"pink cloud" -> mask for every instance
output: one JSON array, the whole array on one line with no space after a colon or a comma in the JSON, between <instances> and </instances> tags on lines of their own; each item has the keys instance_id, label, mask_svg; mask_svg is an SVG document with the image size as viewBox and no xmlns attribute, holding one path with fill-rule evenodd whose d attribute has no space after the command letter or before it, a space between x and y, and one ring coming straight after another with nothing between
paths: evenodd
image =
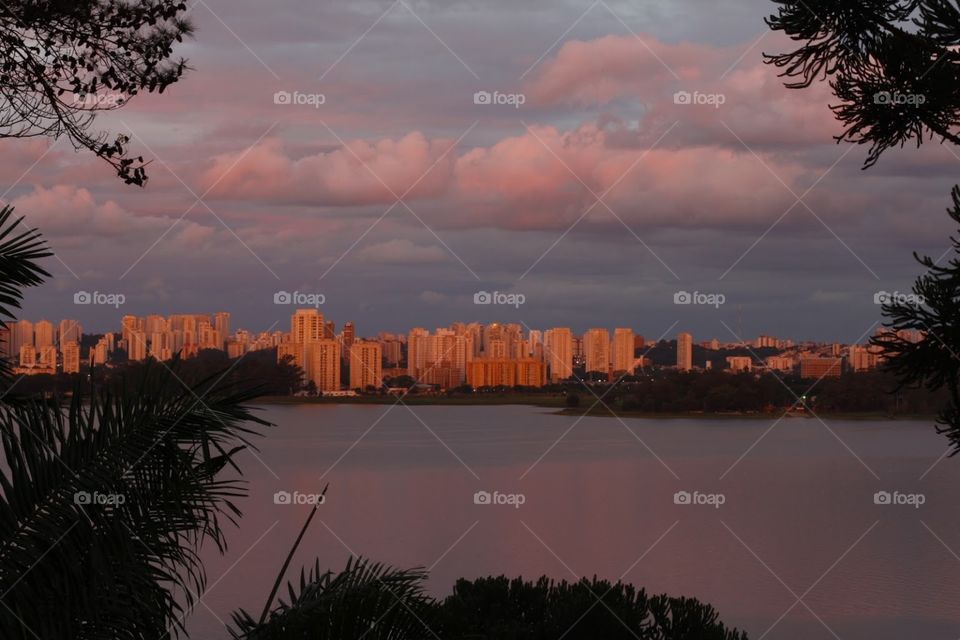
<instances>
[{"instance_id":1,"label":"pink cloud","mask_svg":"<svg viewBox=\"0 0 960 640\"><path fill-rule=\"evenodd\" d=\"M635 36L607 36L588 41L571 41L563 45L555 56L544 62L540 71L528 84L527 90L536 102L554 105L569 104L608 105L618 99L631 99L644 107L643 123L680 123L680 137L692 145L737 143L727 126L749 145L797 144L805 146L827 142L841 130L828 106L834 101L827 85L821 82L802 92L785 88L776 68L763 64L759 47L750 49L750 42L723 48L691 43L665 44L645 34L642 41ZM677 91L723 97L721 106L675 104L674 95ZM775 51L780 45L772 39L767 44Z\"/></svg>"},{"instance_id":2,"label":"pink cloud","mask_svg":"<svg viewBox=\"0 0 960 640\"><path fill-rule=\"evenodd\" d=\"M284 144L278 139L266 140L247 153L240 152L216 156L212 167L200 178L204 190L212 187L211 196L234 198L241 197L268 198L284 202L319 205L346 205L390 203L409 190L407 197L415 198L438 194L447 184L453 163L452 153L445 156L453 141L445 139L428 140L421 132L412 132L398 139L383 139L373 142L357 140L347 142L345 147L295 159L286 154Z\"/></svg>"}]
</instances>

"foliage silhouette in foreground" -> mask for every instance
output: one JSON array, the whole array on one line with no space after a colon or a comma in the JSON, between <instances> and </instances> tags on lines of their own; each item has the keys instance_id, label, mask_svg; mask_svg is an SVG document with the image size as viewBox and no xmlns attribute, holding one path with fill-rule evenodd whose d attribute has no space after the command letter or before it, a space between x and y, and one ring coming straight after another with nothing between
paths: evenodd
<instances>
[{"instance_id":1,"label":"foliage silhouette in foreground","mask_svg":"<svg viewBox=\"0 0 960 640\"><path fill-rule=\"evenodd\" d=\"M953 447L952 456L960 450L960 341L960 326L956 323L960 315L960 241L957 236L951 236L953 255L944 266L929 256L914 256L928 271L916 280L913 289L916 300L894 299L884 304L883 313L889 320L889 327L895 332L901 330L916 330L923 333L924 339L918 342L912 342L894 333L885 333L875 337L870 341L881 348L890 359L887 366L897 375L903 385L922 385L931 389L946 388L950 394L949 404L938 414L938 430L949 439ZM952 194L953 206L947 210L954 222L960 224L960 187L953 187Z\"/></svg>"},{"instance_id":2,"label":"foliage silhouette in foreground","mask_svg":"<svg viewBox=\"0 0 960 640\"><path fill-rule=\"evenodd\" d=\"M220 390L216 380L202 380L187 389L173 370L157 366L123 392L76 393L68 405L42 399L25 399L0 408L0 433L7 470L0 476L0 586L5 607L0 608L0 638L18 638L162 638L170 628L182 631L182 620L206 585L199 550L204 541L225 550L224 523L235 522L241 514L234 501L246 494L243 484L223 474L252 432L247 424L266 424L240 405L255 396Z\"/></svg>"},{"instance_id":3,"label":"foliage silhouette in foreground","mask_svg":"<svg viewBox=\"0 0 960 640\"><path fill-rule=\"evenodd\" d=\"M919 147L925 139L939 138L942 143L960 144L960 49L960 4L951 0L774 0L779 12L767 19L768 26L802 44L792 52L765 56L767 61L781 69L783 76L793 79L788 88L805 88L820 80L827 80L840 103L830 107L846 129L836 140L871 145L864 168L874 165L886 150L914 141ZM960 244L952 238L954 256L945 268L929 257L917 258L929 271L918 279L913 290L924 297L916 304L898 300L883 307L889 329L920 329L925 338L915 345L895 335L881 335L872 339L887 359L887 365L898 377L902 386L921 384L932 390L947 389L952 399L938 417L938 430L947 435L956 453L960 450L960 392L958 386L960 331L958 304L960 269ZM960 223L960 189L953 187L951 217Z\"/></svg>"},{"instance_id":4,"label":"foliage silhouette in foreground","mask_svg":"<svg viewBox=\"0 0 960 640\"><path fill-rule=\"evenodd\" d=\"M827 80L840 102L830 107L846 129L836 140L871 145L864 168L872 166L887 149L913 142L919 147L926 137L960 143L957 130L960 125L960 53L955 49L960 43L960 6L949 0L774 0L779 11L766 19L770 28L783 33L801 45L793 51L765 56L767 62L782 70L782 75L793 80L786 85L791 88L807 88L815 81Z\"/></svg>"},{"instance_id":5,"label":"foliage silhouette in foreground","mask_svg":"<svg viewBox=\"0 0 960 640\"><path fill-rule=\"evenodd\" d=\"M714 607L689 598L672 598L665 595L651 596L633 586L594 579L570 583L542 577L536 582L496 577L457 581L451 596L437 601L426 595L423 584L427 576L424 570L398 570L352 557L341 573L321 572L318 562L306 575L302 571L298 584L288 584L288 594L262 624L242 610L234 614L234 640L387 640L442 638L448 640L555 640L560 637L576 640L746 640L746 634L724 627Z\"/></svg>"},{"instance_id":6,"label":"foliage silhouette in foreground","mask_svg":"<svg viewBox=\"0 0 960 640\"><path fill-rule=\"evenodd\" d=\"M186 20L187 4L179 0L153 0L133 3L126 0L8 0L0 3L0 137L66 136L75 148L89 150L110 164L125 183L143 186L147 179L144 158L129 156L127 135L110 136L92 129L97 111L117 109L141 92L161 92L180 79L187 69L185 60L172 60L174 46L192 33L192 25Z\"/></svg>"},{"instance_id":7,"label":"foliage silhouette in foreground","mask_svg":"<svg viewBox=\"0 0 960 640\"><path fill-rule=\"evenodd\" d=\"M35 229L21 228L22 218L14 219L14 208L5 205L0 211L0 325L6 327L7 321L15 319L14 311L20 309L23 297L23 289L41 284L50 274L38 264L38 260L53 255ZM5 395L9 394L12 377L12 367L6 359L0 358L0 393Z\"/></svg>"}]
</instances>

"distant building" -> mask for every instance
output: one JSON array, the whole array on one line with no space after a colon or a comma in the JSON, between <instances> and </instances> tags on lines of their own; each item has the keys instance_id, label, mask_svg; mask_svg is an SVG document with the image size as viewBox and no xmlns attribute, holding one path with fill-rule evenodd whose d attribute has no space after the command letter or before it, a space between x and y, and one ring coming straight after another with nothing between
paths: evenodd
<instances>
[{"instance_id":1,"label":"distant building","mask_svg":"<svg viewBox=\"0 0 960 640\"><path fill-rule=\"evenodd\" d=\"M555 383L571 377L573 373L574 343L572 332L570 328L552 328L544 331L544 341L543 356L549 372L550 381Z\"/></svg>"},{"instance_id":2,"label":"distant building","mask_svg":"<svg viewBox=\"0 0 960 640\"><path fill-rule=\"evenodd\" d=\"M145 331L140 330L128 331L127 350L128 360L133 361L141 361L145 359L147 355L147 343Z\"/></svg>"},{"instance_id":3,"label":"distant building","mask_svg":"<svg viewBox=\"0 0 960 640\"><path fill-rule=\"evenodd\" d=\"M828 377L838 377L842 374L843 362L843 358L829 357L808 357L800 359L800 377L808 379L818 379Z\"/></svg>"},{"instance_id":4,"label":"distant building","mask_svg":"<svg viewBox=\"0 0 960 640\"><path fill-rule=\"evenodd\" d=\"M543 363L530 357L522 359L480 359L472 361L467 365L467 383L474 388L503 386L508 387L518 386L539 387L545 384L545 369Z\"/></svg>"},{"instance_id":5,"label":"distant building","mask_svg":"<svg viewBox=\"0 0 960 640\"><path fill-rule=\"evenodd\" d=\"M34 345L39 349L45 347L49 347L54 345L54 331L53 324L46 320L39 320L34 326Z\"/></svg>"},{"instance_id":6,"label":"distant building","mask_svg":"<svg viewBox=\"0 0 960 640\"><path fill-rule=\"evenodd\" d=\"M77 320L64 319L60 321L58 329L59 337L58 344L62 345L71 342L75 342L79 343L81 339L81 327Z\"/></svg>"},{"instance_id":7,"label":"distant building","mask_svg":"<svg viewBox=\"0 0 960 640\"><path fill-rule=\"evenodd\" d=\"M745 356L727 356L726 361L729 369L733 372L748 372L752 371L753 362L751 357Z\"/></svg>"},{"instance_id":8,"label":"distant building","mask_svg":"<svg viewBox=\"0 0 960 640\"><path fill-rule=\"evenodd\" d=\"M632 374L636 365L634 353L635 351L635 342L633 332L630 328L616 328L613 335L612 348L613 353L612 355L613 371L621 373Z\"/></svg>"},{"instance_id":9,"label":"distant building","mask_svg":"<svg viewBox=\"0 0 960 640\"><path fill-rule=\"evenodd\" d=\"M312 342L306 346L306 352L305 356L306 364L305 370L307 379L314 382L318 391L325 392L341 390L341 366L340 344L337 340L325 339Z\"/></svg>"},{"instance_id":10,"label":"distant building","mask_svg":"<svg viewBox=\"0 0 960 640\"><path fill-rule=\"evenodd\" d=\"M343 351L345 355L350 354L351 347L353 346L355 339L355 331L353 323L348 321L343 326L341 337Z\"/></svg>"},{"instance_id":11,"label":"distant building","mask_svg":"<svg viewBox=\"0 0 960 640\"><path fill-rule=\"evenodd\" d=\"M793 370L796 364L796 360L792 357L779 355L781 356L771 356L766 358L765 361L766 367L771 370L782 371L789 371Z\"/></svg>"},{"instance_id":12,"label":"distant building","mask_svg":"<svg viewBox=\"0 0 960 640\"><path fill-rule=\"evenodd\" d=\"M599 372L605 374L609 374L610 362L610 336L607 329L597 328L587 330L583 337L583 346L585 361L585 367L587 372Z\"/></svg>"},{"instance_id":13,"label":"distant building","mask_svg":"<svg viewBox=\"0 0 960 640\"><path fill-rule=\"evenodd\" d=\"M693 367L692 353L693 339L692 334L684 332L679 334L677 338L677 368L682 371L691 371Z\"/></svg>"},{"instance_id":14,"label":"distant building","mask_svg":"<svg viewBox=\"0 0 960 640\"><path fill-rule=\"evenodd\" d=\"M349 388L363 391L370 387L379 389L382 385L382 355L380 343L372 341L354 341L349 349L350 381ZM346 340L346 324L344 336Z\"/></svg>"},{"instance_id":15,"label":"distant building","mask_svg":"<svg viewBox=\"0 0 960 640\"><path fill-rule=\"evenodd\" d=\"M856 372L867 371L876 368L879 364L882 358L876 347L870 346L851 345L849 348L849 363L852 370Z\"/></svg>"},{"instance_id":16,"label":"distant building","mask_svg":"<svg viewBox=\"0 0 960 640\"><path fill-rule=\"evenodd\" d=\"M64 374L75 373L79 373L80 369L80 346L78 342L72 341L61 343L62 366L62 370Z\"/></svg>"}]
</instances>

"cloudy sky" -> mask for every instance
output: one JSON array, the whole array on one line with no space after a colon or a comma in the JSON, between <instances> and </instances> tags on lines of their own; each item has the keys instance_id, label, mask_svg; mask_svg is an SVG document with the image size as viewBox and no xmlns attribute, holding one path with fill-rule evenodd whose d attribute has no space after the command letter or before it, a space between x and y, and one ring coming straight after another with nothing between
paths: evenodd
<instances>
[{"instance_id":1,"label":"cloudy sky","mask_svg":"<svg viewBox=\"0 0 960 640\"><path fill-rule=\"evenodd\" d=\"M876 291L906 291L918 271L913 250L939 257L947 250L951 224L944 212L960 163L957 150L933 144L888 153L874 169L861 171L866 149L837 143L828 87L787 91L761 56L790 46L762 23L774 3L759 0L605 1L363 1L346 3L285 0L270 5L236 0L199 0L191 10L197 36L178 50L195 70L161 96L143 96L97 120L102 129L130 134L137 152L153 158L147 189L122 186L103 162L39 139L2 142L4 198L47 236L58 256L47 263L55 279L28 295L25 318L78 318L87 330L113 330L121 314L232 311L235 325L257 330L287 326L290 307L272 303L277 290L324 294L323 312L339 324L352 319L362 334L471 320L523 322L532 327L630 326L650 339L688 329L699 339L734 339L730 331L849 342L859 340L879 319ZM73 294L79 290L125 294L123 308L73 305ZM522 307L474 305L477 291L522 293ZM724 306L674 305L677 291L723 294ZM676 92L690 93L693 104L676 104ZM504 104L475 103L479 91Z\"/></svg>"}]
</instances>

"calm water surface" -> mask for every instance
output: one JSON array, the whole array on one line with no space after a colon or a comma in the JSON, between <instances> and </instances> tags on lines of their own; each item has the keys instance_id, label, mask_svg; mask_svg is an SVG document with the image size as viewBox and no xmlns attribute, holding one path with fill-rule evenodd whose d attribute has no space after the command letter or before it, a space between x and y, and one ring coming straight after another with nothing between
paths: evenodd
<instances>
[{"instance_id":1,"label":"calm water surface","mask_svg":"<svg viewBox=\"0 0 960 640\"><path fill-rule=\"evenodd\" d=\"M959 459L942 459L947 443L927 422L781 420L661 420L564 417L526 406L444 407L302 405L265 407L261 414L279 425L259 441L260 453L242 457L251 495L239 504L245 514L239 529L228 529L230 551L222 557L208 552L209 590L188 624L192 638L226 638L223 623L238 605L259 613L278 569L310 507L274 503L275 491L314 493L329 480L329 495L292 565L297 568L319 556L322 567L341 568L352 552L400 567L430 566L429 588L437 595L448 594L456 578L488 575L621 578L651 591L696 597L717 606L725 623L747 630L752 638L789 639L960 638L960 562ZM674 504L677 491L723 494L722 506ZM474 504L476 491L524 495L523 506ZM922 506L874 504L877 491L922 494Z\"/></svg>"}]
</instances>

